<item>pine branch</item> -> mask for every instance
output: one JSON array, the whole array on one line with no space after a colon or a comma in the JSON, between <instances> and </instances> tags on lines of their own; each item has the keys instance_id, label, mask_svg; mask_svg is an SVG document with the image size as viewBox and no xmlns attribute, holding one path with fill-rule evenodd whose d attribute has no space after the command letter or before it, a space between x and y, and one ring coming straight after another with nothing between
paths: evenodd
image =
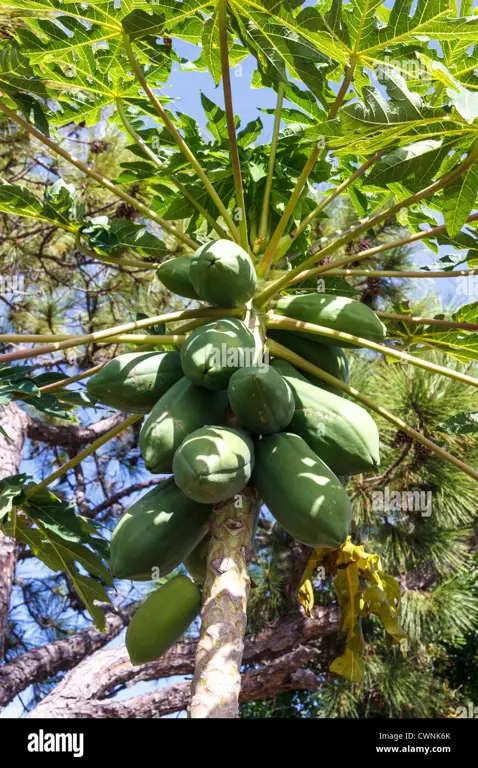
<instances>
[{"instance_id":1,"label":"pine branch","mask_svg":"<svg viewBox=\"0 0 478 768\"><path fill-rule=\"evenodd\" d=\"M186 245L195 251L200 245L194 241L178 229L127 193L108 179L73 156L42 133L35 127L7 107L7 105L0 101L0 109L13 121L26 130L52 151L65 159L69 163L88 176L142 214L156 223Z\"/></svg>"}]
</instances>

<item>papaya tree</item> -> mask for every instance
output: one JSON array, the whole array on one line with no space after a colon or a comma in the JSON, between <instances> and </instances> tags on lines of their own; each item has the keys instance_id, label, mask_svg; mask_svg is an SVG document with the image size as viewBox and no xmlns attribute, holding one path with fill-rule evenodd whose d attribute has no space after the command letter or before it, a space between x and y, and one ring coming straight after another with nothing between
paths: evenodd
<instances>
[{"instance_id":1,"label":"papaya tree","mask_svg":"<svg viewBox=\"0 0 478 768\"><path fill-rule=\"evenodd\" d=\"M478 473L460 454L452 433L477 427L474 412L462 412L435 438L348 383L349 349L381 355L389 368L418 369L474 388L476 305L466 305L450 318L417 316L405 304L394 312L374 312L367 302L356 301L347 278L469 279L475 274L478 117L475 77L478 22L469 0L459 5L447 0L396 1L391 9L381 2L321 0L313 7L293 0L184 2L58 2L54 0L7 0L11 25L0 49L0 109L10 126L74 170L73 183L62 173L40 196L19 183L0 186L1 211L37 220L65 233L84 256L115 268L148 271L176 296L176 308L74 333L3 334L6 351L0 357L3 402L30 402L105 404L127 415L39 482L14 471L2 481L1 525L4 537L30 544L52 570L66 571L100 629L105 626L102 609L112 577L141 581L164 578L183 562L193 579L175 575L141 605L128 630L127 644L133 663L152 661L163 653L201 611L201 626L189 712L191 717L237 716L254 532L262 504L300 547L305 561L298 589L305 612L311 612L313 572L326 561L332 571L346 639L345 651L332 662L331 671L357 683L364 675L362 618L379 617L391 643L404 647L406 635L400 625L400 585L383 570L380 558L351 539L352 507L346 488L348 477L376 471L380 462L378 420L475 481ZM137 501L119 522L109 545L86 518L48 487L128 428L143 420L138 443L148 471L169 476ZM249 56L255 63L251 86L275 93L271 142L259 143L263 126L259 118L242 128L233 106L231 71ZM164 88L175 69L207 71L221 89L224 108L203 97L208 139L192 117L179 111ZM33 376L25 361L112 341L133 346L133 350L71 376ZM129 156L112 178L68 143L68 132L105 123L126 140ZM384 254L421 241L439 256L436 267L407 272L384 269ZM116 197L136 218L90 215L75 188L83 176L108 203ZM354 214L344 230L331 218L341 198L350 204ZM382 236L391 220L407 231L396 239ZM197 58L190 61L181 56L184 41L197 47ZM87 379L86 394L74 395L69 387Z\"/></svg>"}]
</instances>

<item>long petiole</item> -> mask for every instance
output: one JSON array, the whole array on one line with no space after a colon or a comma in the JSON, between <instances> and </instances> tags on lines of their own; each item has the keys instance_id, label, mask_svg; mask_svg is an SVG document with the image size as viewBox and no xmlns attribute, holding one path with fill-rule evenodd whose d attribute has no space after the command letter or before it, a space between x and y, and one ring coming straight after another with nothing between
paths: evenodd
<instances>
[{"instance_id":1,"label":"long petiole","mask_svg":"<svg viewBox=\"0 0 478 768\"><path fill-rule=\"evenodd\" d=\"M218 0L218 17L221 65L223 88L230 155L236 195L236 205L238 210L241 244L244 250L249 251L247 224L247 219L241 170L236 134L230 74L227 32L227 0Z\"/></svg>"},{"instance_id":2,"label":"long petiole","mask_svg":"<svg viewBox=\"0 0 478 768\"><path fill-rule=\"evenodd\" d=\"M141 148L149 158L157 167L162 168L164 164L161 160L140 135L133 127L128 117L120 100L118 98L116 105L120 118L127 132ZM222 228L215 220L186 188L173 174L170 178L183 196L187 198L196 209L208 222L213 229L223 238L227 238L228 234Z\"/></svg>"},{"instance_id":3,"label":"long petiole","mask_svg":"<svg viewBox=\"0 0 478 768\"><path fill-rule=\"evenodd\" d=\"M378 352L386 356L398 359L431 372L440 374L461 382L478 388L478 379L459 372L421 359L387 346L366 339L311 323L296 320L271 313L267 313L266 320L268 327L294 331L303 331L368 349Z\"/></svg>"},{"instance_id":4,"label":"long petiole","mask_svg":"<svg viewBox=\"0 0 478 768\"><path fill-rule=\"evenodd\" d=\"M296 205L305 186L319 154L320 148L317 143L314 148L303 169L296 184L289 201L286 206L279 222L274 232L263 256L256 270L259 276L264 277L267 273L272 263L273 258L278 245Z\"/></svg>"},{"instance_id":5,"label":"long petiole","mask_svg":"<svg viewBox=\"0 0 478 768\"><path fill-rule=\"evenodd\" d=\"M357 55L353 53L345 76L337 95L336 99L328 113L328 118L331 120L335 118L343 102L353 77L357 60ZM357 39L361 39L359 35Z\"/></svg>"},{"instance_id":6,"label":"long petiole","mask_svg":"<svg viewBox=\"0 0 478 768\"><path fill-rule=\"evenodd\" d=\"M409 207L441 190L465 172L478 157L478 141L464 161L453 170L443 176L435 182L417 193L374 216L366 219L362 223L328 245L317 254L312 255L300 265L266 287L255 299L256 306L262 306L278 291L291 283L297 275L313 266L317 260L334 252L358 236L373 228L401 210ZM365 258L362 252L361 257ZM337 262L334 266L338 266Z\"/></svg>"},{"instance_id":7,"label":"long petiole","mask_svg":"<svg viewBox=\"0 0 478 768\"><path fill-rule=\"evenodd\" d=\"M478 269L466 270L444 271L404 271L382 270L339 269L331 269L326 271L328 276L343 276L357 277L400 278L447 278L466 277L478 275Z\"/></svg>"},{"instance_id":8,"label":"long petiole","mask_svg":"<svg viewBox=\"0 0 478 768\"><path fill-rule=\"evenodd\" d=\"M0 355L0 363L29 358L39 355L57 351L107 339L111 342L111 337L160 323L167 323L202 317L208 317L213 318L240 314L246 310L240 308L228 310L207 307L191 310L186 310L150 317L88 334L78 336L40 347L27 349Z\"/></svg>"},{"instance_id":9,"label":"long petiole","mask_svg":"<svg viewBox=\"0 0 478 768\"><path fill-rule=\"evenodd\" d=\"M268 338L267 345L270 353L285 360L330 384L356 399L375 412L392 423L407 434L413 439L425 446L441 458L452 464L476 480L478 480L478 472L445 450L416 430L408 425L404 421L381 406L377 405L376 401L358 392L355 388L345 384L340 380L314 365L282 345Z\"/></svg>"},{"instance_id":10,"label":"long petiole","mask_svg":"<svg viewBox=\"0 0 478 768\"><path fill-rule=\"evenodd\" d=\"M427 325L433 325L445 328L466 330L471 332L478 331L478 323L457 322L438 319L414 316L399 313L383 312L377 311L376 315L384 319L394 320L412 324Z\"/></svg>"},{"instance_id":11,"label":"long petiole","mask_svg":"<svg viewBox=\"0 0 478 768\"><path fill-rule=\"evenodd\" d=\"M311 211L305 219L299 224L297 228L292 234L293 239L298 237L319 214L339 195L352 183L361 176L382 156L384 151L382 150L377 152L370 158L349 177L339 185Z\"/></svg>"},{"instance_id":12,"label":"long petiole","mask_svg":"<svg viewBox=\"0 0 478 768\"><path fill-rule=\"evenodd\" d=\"M137 61L128 38L125 36L122 40L134 74L144 90L150 101L166 127L172 135L178 146L197 174L223 217L235 241L240 244L240 234L229 212L197 159L181 135L149 85Z\"/></svg>"},{"instance_id":13,"label":"long petiole","mask_svg":"<svg viewBox=\"0 0 478 768\"><path fill-rule=\"evenodd\" d=\"M294 284L319 274L328 273L339 267L365 259L370 258L378 254L410 244L426 238L432 238L446 231L446 225L440 225L435 227L415 233L399 240L387 242L382 244L355 254L341 258L327 264L300 271L290 280L290 284ZM468 216L467 224L478 219L478 213ZM324 252L323 250L317 254L317 258L321 258ZM424 273L423 276L431 276L431 273ZM456 274L450 272L449 275ZM418 272L418 277L422 274Z\"/></svg>"},{"instance_id":14,"label":"long petiole","mask_svg":"<svg viewBox=\"0 0 478 768\"><path fill-rule=\"evenodd\" d=\"M285 90L284 84L280 83L278 89L277 101L274 116L274 123L268 165L268 171L265 184L263 202L257 239L253 249L255 253L258 253L267 235L268 222L269 218L269 205L273 179L280 127L282 108Z\"/></svg>"},{"instance_id":15,"label":"long petiole","mask_svg":"<svg viewBox=\"0 0 478 768\"><path fill-rule=\"evenodd\" d=\"M158 268L159 264L144 262L137 260L119 257L119 258L104 256L89 248L81 242L81 233L77 231L75 239L75 247L85 255L109 265L137 268L145 270L154 270Z\"/></svg>"},{"instance_id":16,"label":"long petiole","mask_svg":"<svg viewBox=\"0 0 478 768\"><path fill-rule=\"evenodd\" d=\"M66 387L72 384L89 377L95 374L104 367L105 363L102 363L78 374L39 388L42 394L47 394Z\"/></svg>"},{"instance_id":17,"label":"long petiole","mask_svg":"<svg viewBox=\"0 0 478 768\"><path fill-rule=\"evenodd\" d=\"M81 461L97 451L102 446L133 424L144 417L144 414L133 414L127 418L118 425L80 452L72 459L63 465L57 470L51 474L40 483L27 490L25 495L27 499L31 497L39 491L43 490L54 481L79 464Z\"/></svg>"},{"instance_id":18,"label":"long petiole","mask_svg":"<svg viewBox=\"0 0 478 768\"><path fill-rule=\"evenodd\" d=\"M156 345L163 344L180 344L184 343L185 337L177 334L150 335L146 334L116 334L96 343L101 344L123 343L152 344ZM59 334L13 334L0 336L0 342L7 343L16 343L20 342L33 343L73 340L83 338L83 335ZM207 317L200 322L208 322Z\"/></svg>"},{"instance_id":19,"label":"long petiole","mask_svg":"<svg viewBox=\"0 0 478 768\"><path fill-rule=\"evenodd\" d=\"M118 185L113 184L110 180L100 174L72 155L50 139L0 101L0 108L8 117L30 133L42 143L86 175L94 180L113 194L121 199L136 210L156 223L186 245L195 251L200 245L157 214L152 210L121 189Z\"/></svg>"}]
</instances>

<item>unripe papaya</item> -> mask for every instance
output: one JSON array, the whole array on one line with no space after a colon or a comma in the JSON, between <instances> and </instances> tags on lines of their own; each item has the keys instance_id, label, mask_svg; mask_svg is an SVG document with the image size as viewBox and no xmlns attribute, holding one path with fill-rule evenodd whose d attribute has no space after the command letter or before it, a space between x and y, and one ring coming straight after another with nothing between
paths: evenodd
<instances>
[{"instance_id":1,"label":"unripe papaya","mask_svg":"<svg viewBox=\"0 0 478 768\"><path fill-rule=\"evenodd\" d=\"M203 584L206 578L207 570L207 558L211 541L211 536L207 534L188 556L183 563L190 575L196 583Z\"/></svg>"},{"instance_id":2,"label":"unripe papaya","mask_svg":"<svg viewBox=\"0 0 478 768\"><path fill-rule=\"evenodd\" d=\"M282 375L292 388L295 400L295 411L288 429L302 437L310 447L330 468L334 473L342 475L351 475L376 469L379 465L379 436L376 424L367 411L357 404L315 386L309 382L292 366L284 360L273 359L272 366Z\"/></svg>"},{"instance_id":3,"label":"unripe papaya","mask_svg":"<svg viewBox=\"0 0 478 768\"><path fill-rule=\"evenodd\" d=\"M179 352L149 352L126 353L111 360L96 374L87 381L87 390L90 396L103 403L122 411L133 413L146 413L150 411L162 395L182 377L182 370Z\"/></svg>"},{"instance_id":4,"label":"unripe papaya","mask_svg":"<svg viewBox=\"0 0 478 768\"><path fill-rule=\"evenodd\" d=\"M226 317L214 322L208 323L194 330L181 348L181 361L185 376L196 385L209 389L218 390L226 389L230 378L235 371L244 366L250 365L254 363L255 348L254 337L243 321L233 317Z\"/></svg>"},{"instance_id":5,"label":"unripe papaya","mask_svg":"<svg viewBox=\"0 0 478 768\"><path fill-rule=\"evenodd\" d=\"M290 332L271 328L268 332L268 337L286 347L313 364L347 384L349 375L348 361L346 355L341 347L328 346L319 342L320 337L316 336L317 341L305 337L295 332ZM337 394L341 394L340 390L306 371L302 371L302 375L315 385Z\"/></svg>"},{"instance_id":6,"label":"unripe papaya","mask_svg":"<svg viewBox=\"0 0 478 768\"><path fill-rule=\"evenodd\" d=\"M112 535L110 553L110 565L113 575L117 578L139 581L147 581L167 575L187 557L206 534L211 521L212 507L197 503L186 497L175 484L173 479L169 478L145 494L129 508L117 524Z\"/></svg>"},{"instance_id":7,"label":"unripe papaya","mask_svg":"<svg viewBox=\"0 0 478 768\"><path fill-rule=\"evenodd\" d=\"M242 368L233 374L229 382L228 391L230 405L241 427L260 434L274 433L286 428L292 417L295 409L293 393L286 381L269 365L264 364Z\"/></svg>"},{"instance_id":8,"label":"unripe papaya","mask_svg":"<svg viewBox=\"0 0 478 768\"><path fill-rule=\"evenodd\" d=\"M153 473L171 472L174 453L187 435L205 424L211 423L220 424L224 422L227 406L227 392L211 392L201 387L197 387L186 378L182 378L158 401L142 425L139 438L139 447L147 469Z\"/></svg>"},{"instance_id":9,"label":"unripe papaya","mask_svg":"<svg viewBox=\"0 0 478 768\"><path fill-rule=\"evenodd\" d=\"M201 593L198 587L186 576L180 575L171 579L149 596L140 606L133 617L128 627L125 642L132 665L140 665L160 658L181 636L189 627L200 612L201 604Z\"/></svg>"},{"instance_id":10,"label":"unripe papaya","mask_svg":"<svg viewBox=\"0 0 478 768\"><path fill-rule=\"evenodd\" d=\"M280 298L276 307L276 313L299 320L322 326L334 330L351 334L369 340L380 343L384 341L386 334L386 328L374 312L367 305L346 297L321 293L293 295ZM319 339L321 343L345 348L358 346L352 343L337 340L305 331L298 331L299 334L311 339Z\"/></svg>"},{"instance_id":11,"label":"unripe papaya","mask_svg":"<svg viewBox=\"0 0 478 768\"><path fill-rule=\"evenodd\" d=\"M203 300L220 307L232 307L244 305L254 294L256 287L256 273L251 259L248 253L238 245L230 240L220 239L203 244L195 253L192 259L190 277L194 289Z\"/></svg>"},{"instance_id":12,"label":"unripe papaya","mask_svg":"<svg viewBox=\"0 0 478 768\"><path fill-rule=\"evenodd\" d=\"M339 480L324 462L317 456L300 436L287 432L283 432L264 437L256 444L256 462L253 481L270 512L284 529L299 542L315 548L338 548L347 537L352 517L351 505L347 494Z\"/></svg>"},{"instance_id":13,"label":"unripe papaya","mask_svg":"<svg viewBox=\"0 0 478 768\"><path fill-rule=\"evenodd\" d=\"M192 299L200 300L200 297L195 290L190 279L190 271L192 259L188 257L174 257L162 263L156 272L158 278L168 290L180 296Z\"/></svg>"},{"instance_id":14,"label":"unripe papaya","mask_svg":"<svg viewBox=\"0 0 478 768\"><path fill-rule=\"evenodd\" d=\"M221 427L204 427L190 434L183 442L176 452L173 461L173 470L175 482L185 495L199 503L208 504L215 504L230 498L243 489L249 481L254 464L254 451L252 442L245 434L231 428Z\"/></svg>"}]
</instances>

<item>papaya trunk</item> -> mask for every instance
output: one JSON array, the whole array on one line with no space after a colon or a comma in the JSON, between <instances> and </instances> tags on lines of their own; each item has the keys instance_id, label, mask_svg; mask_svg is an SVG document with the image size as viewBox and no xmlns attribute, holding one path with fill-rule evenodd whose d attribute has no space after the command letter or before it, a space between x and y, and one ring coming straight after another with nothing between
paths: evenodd
<instances>
[{"instance_id":1,"label":"papaya trunk","mask_svg":"<svg viewBox=\"0 0 478 768\"><path fill-rule=\"evenodd\" d=\"M247 601L250 583L248 568L251 552L251 541L254 524L254 509L257 498L256 490L247 487L242 493L221 505L217 505L211 531L211 544L208 556L207 576L204 584L201 633L197 650L189 717L194 718L234 718L238 716L238 702L240 690L240 670L243 656Z\"/></svg>"}]
</instances>

